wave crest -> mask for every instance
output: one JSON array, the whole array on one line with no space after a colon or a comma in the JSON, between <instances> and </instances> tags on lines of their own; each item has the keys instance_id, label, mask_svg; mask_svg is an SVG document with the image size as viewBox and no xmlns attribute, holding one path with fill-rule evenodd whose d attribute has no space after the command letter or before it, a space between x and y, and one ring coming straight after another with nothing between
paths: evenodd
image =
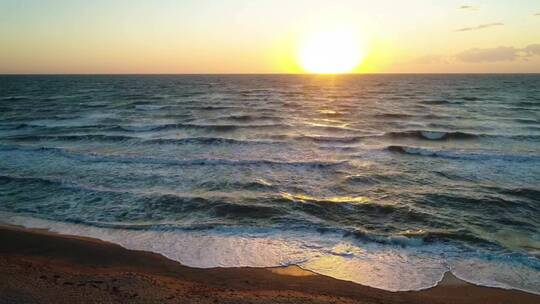
<instances>
[{"instance_id":1,"label":"wave crest","mask_svg":"<svg viewBox=\"0 0 540 304\"><path fill-rule=\"evenodd\" d=\"M418 130L412 130L408 131L389 132L385 134L390 137L401 138L412 138L426 140L448 140L455 139L453 140L467 139L471 139L478 138L480 135L470 133L455 131L440 131Z\"/></svg>"}]
</instances>

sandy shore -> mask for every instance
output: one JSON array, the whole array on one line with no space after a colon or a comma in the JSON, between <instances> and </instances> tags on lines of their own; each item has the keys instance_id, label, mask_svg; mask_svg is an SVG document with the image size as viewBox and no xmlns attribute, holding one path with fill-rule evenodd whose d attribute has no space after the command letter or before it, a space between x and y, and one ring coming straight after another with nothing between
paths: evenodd
<instances>
[{"instance_id":1,"label":"sandy shore","mask_svg":"<svg viewBox=\"0 0 540 304\"><path fill-rule=\"evenodd\" d=\"M49 232L0 225L0 303L523 303L540 303L540 296L512 290L476 286L462 281L448 274L438 286L427 290L410 292L388 292L308 272L297 267L277 268L224 268L200 269L187 267L154 253L128 250L117 245L94 239L54 234Z\"/></svg>"}]
</instances>

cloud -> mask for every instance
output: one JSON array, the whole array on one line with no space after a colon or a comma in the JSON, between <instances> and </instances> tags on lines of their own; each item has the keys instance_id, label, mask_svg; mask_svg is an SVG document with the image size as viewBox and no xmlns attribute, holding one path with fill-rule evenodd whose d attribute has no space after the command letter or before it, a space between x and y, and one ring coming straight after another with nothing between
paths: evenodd
<instances>
[{"instance_id":1,"label":"cloud","mask_svg":"<svg viewBox=\"0 0 540 304\"><path fill-rule=\"evenodd\" d=\"M540 56L540 44L532 44L523 48L507 47L503 46L494 48L475 48L464 51L456 55L457 60L468 63L502 62L503 61L514 61L520 59L526 60L531 57L536 56Z\"/></svg>"},{"instance_id":2,"label":"cloud","mask_svg":"<svg viewBox=\"0 0 540 304\"><path fill-rule=\"evenodd\" d=\"M513 61L518 58L518 53L516 48L512 47L498 47L496 48L489 48L481 49L477 48L464 51L456 55L456 58L461 61L470 63L475 62L486 62L509 61Z\"/></svg>"},{"instance_id":3,"label":"cloud","mask_svg":"<svg viewBox=\"0 0 540 304\"><path fill-rule=\"evenodd\" d=\"M540 16L540 13L537 13L532 16Z\"/></svg>"},{"instance_id":4,"label":"cloud","mask_svg":"<svg viewBox=\"0 0 540 304\"><path fill-rule=\"evenodd\" d=\"M419 57L411 61L412 64L423 64L427 65L432 64L448 64L456 62L471 63L482 63L505 62L510 62L520 60L527 60L532 57L536 56L540 56L540 44L532 44L523 48L519 48L506 46L502 46L493 48L475 48L464 51L453 56L433 55L428 55Z\"/></svg>"},{"instance_id":5,"label":"cloud","mask_svg":"<svg viewBox=\"0 0 540 304\"><path fill-rule=\"evenodd\" d=\"M461 10L467 10L471 11L478 10L478 7L469 5L463 5L458 8Z\"/></svg>"},{"instance_id":6,"label":"cloud","mask_svg":"<svg viewBox=\"0 0 540 304\"><path fill-rule=\"evenodd\" d=\"M479 25L474 27L468 27L457 29L456 32L461 32L479 30L497 26L502 26L505 24L498 22L494 23L492 23Z\"/></svg>"},{"instance_id":7,"label":"cloud","mask_svg":"<svg viewBox=\"0 0 540 304\"><path fill-rule=\"evenodd\" d=\"M539 55L540 57L540 44L532 44L534 45L529 45L521 50L523 52L527 55L525 56L532 56Z\"/></svg>"}]
</instances>

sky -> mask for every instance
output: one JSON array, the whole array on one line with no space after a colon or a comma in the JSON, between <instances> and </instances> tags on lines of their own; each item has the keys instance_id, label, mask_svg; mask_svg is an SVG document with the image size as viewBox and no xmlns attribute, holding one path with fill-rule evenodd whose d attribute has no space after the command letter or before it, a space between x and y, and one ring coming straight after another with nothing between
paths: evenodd
<instances>
[{"instance_id":1,"label":"sky","mask_svg":"<svg viewBox=\"0 0 540 304\"><path fill-rule=\"evenodd\" d=\"M353 32L361 47L363 61L352 71L358 73L499 73L540 72L540 0L443 0L374 1L360 0L153 0L96 0L90 1L68 0L0 0L0 73L74 74L116 73L304 73L298 57L301 42L305 37L329 28L345 28Z\"/></svg>"}]
</instances>

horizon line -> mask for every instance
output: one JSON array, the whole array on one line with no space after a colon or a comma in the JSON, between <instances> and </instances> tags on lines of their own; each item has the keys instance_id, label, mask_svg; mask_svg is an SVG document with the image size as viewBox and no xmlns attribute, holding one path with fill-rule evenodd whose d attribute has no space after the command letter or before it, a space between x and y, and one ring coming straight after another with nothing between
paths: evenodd
<instances>
[{"instance_id":1,"label":"horizon line","mask_svg":"<svg viewBox=\"0 0 540 304\"><path fill-rule=\"evenodd\" d=\"M540 71L538 72L381 72L359 73L338 73L334 74L310 73L0 73L0 76L273 76L277 76L281 75L285 76L289 75L294 76L348 76L371 75L540 75Z\"/></svg>"}]
</instances>

